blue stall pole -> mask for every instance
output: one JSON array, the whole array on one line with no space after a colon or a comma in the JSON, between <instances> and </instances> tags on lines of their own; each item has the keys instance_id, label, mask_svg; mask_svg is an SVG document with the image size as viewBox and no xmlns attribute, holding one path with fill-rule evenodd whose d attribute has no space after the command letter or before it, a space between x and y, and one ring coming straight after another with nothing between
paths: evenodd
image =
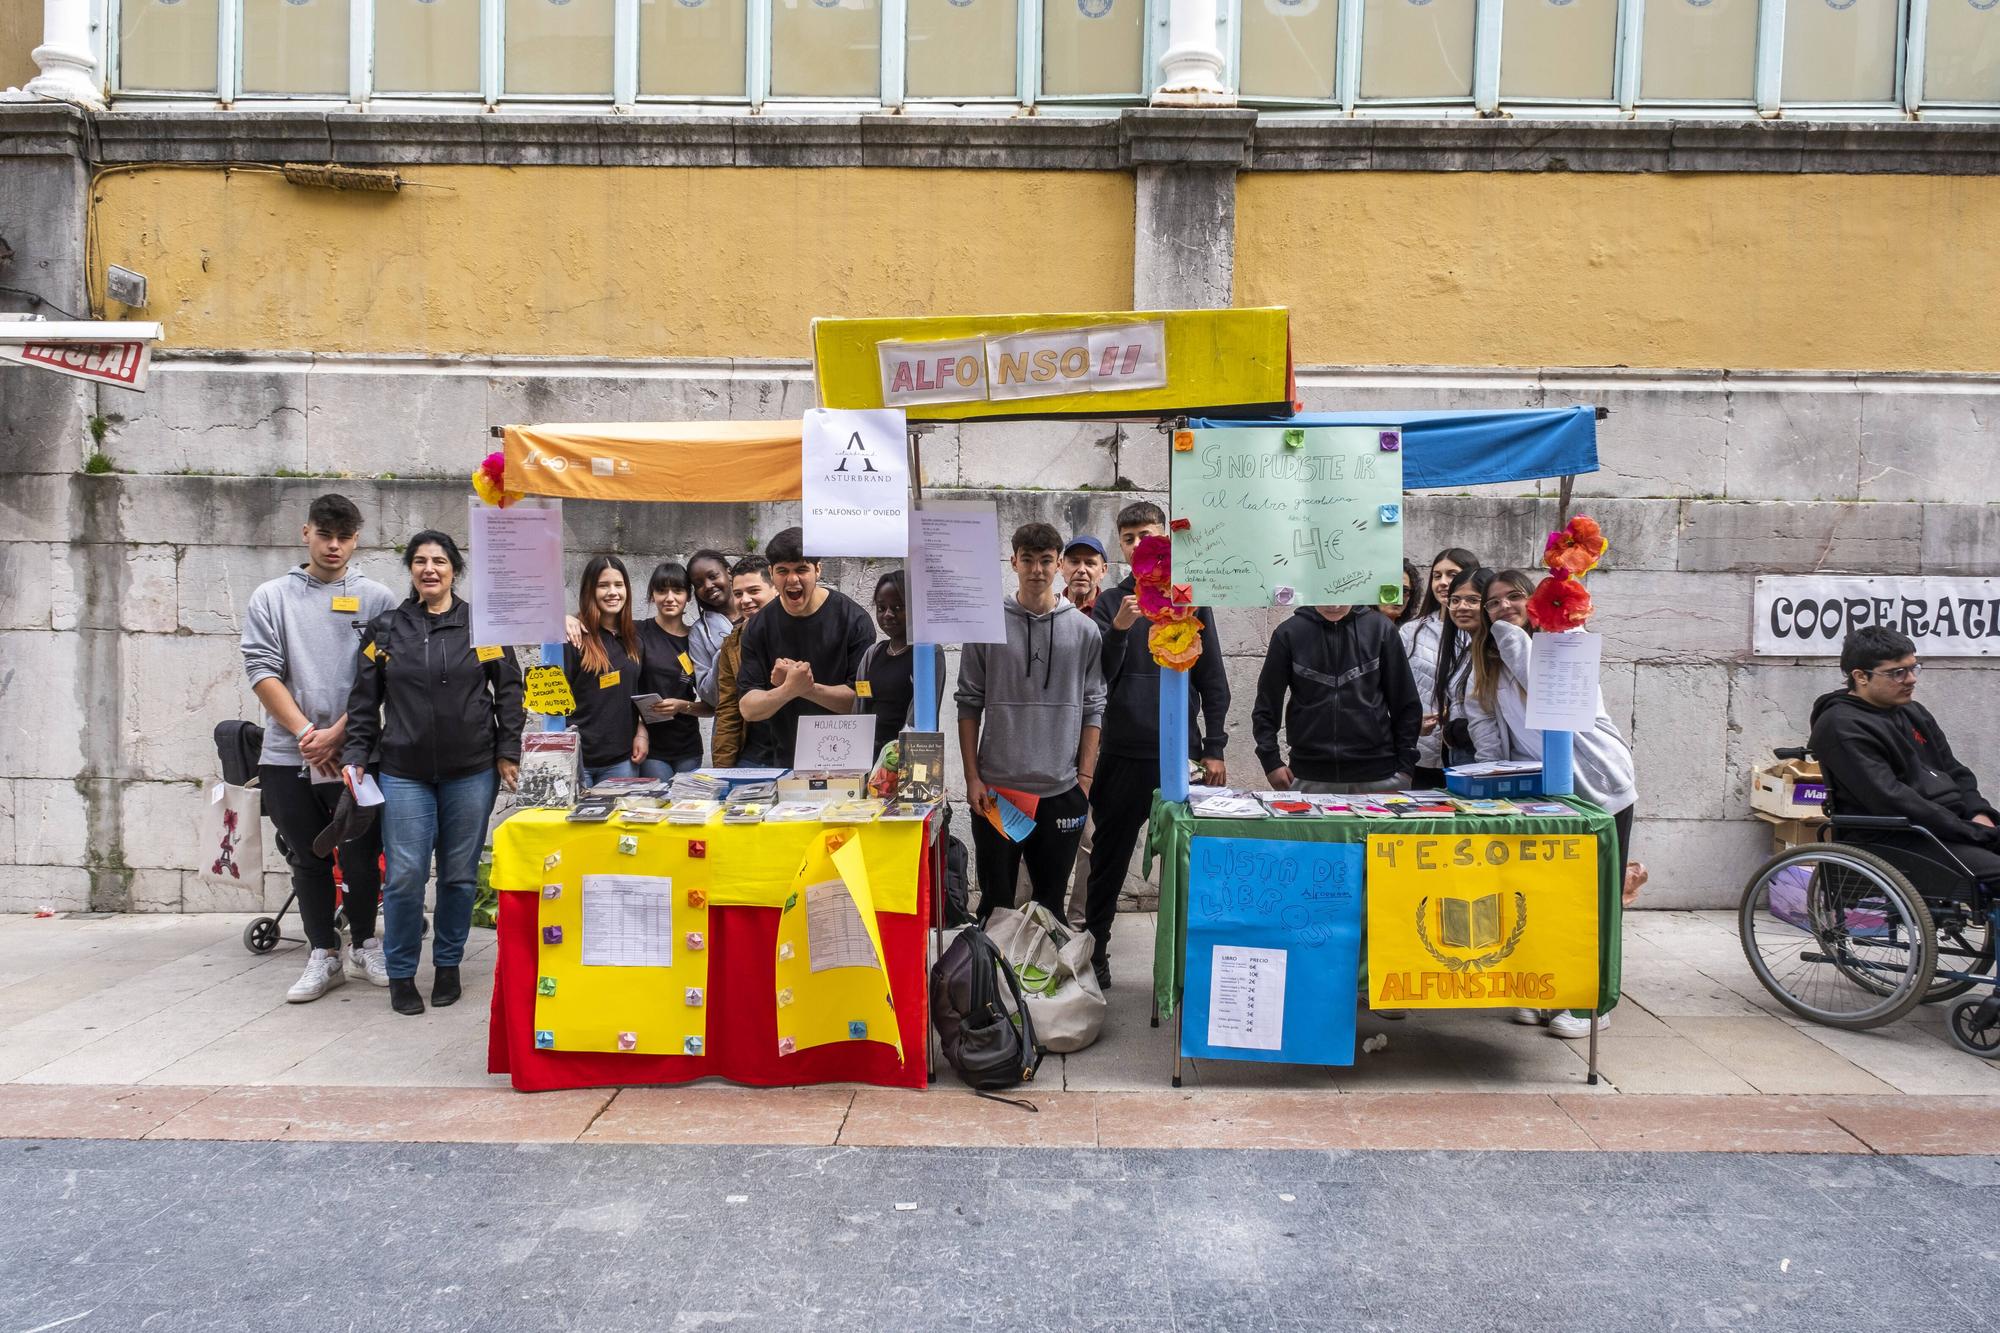
<instances>
[{"instance_id":1,"label":"blue stall pole","mask_svg":"<svg viewBox=\"0 0 2000 1333\"><path fill-rule=\"evenodd\" d=\"M1568 730L1543 730L1542 735L1542 790L1545 795L1556 796L1570 795L1574 793L1573 732Z\"/></svg>"},{"instance_id":2,"label":"blue stall pole","mask_svg":"<svg viewBox=\"0 0 2000 1333\"><path fill-rule=\"evenodd\" d=\"M1189 710L1189 672L1163 667L1159 667L1159 793L1162 799L1180 803L1188 798Z\"/></svg>"},{"instance_id":3,"label":"blue stall pole","mask_svg":"<svg viewBox=\"0 0 2000 1333\"><path fill-rule=\"evenodd\" d=\"M937 645L913 640L914 731L940 731L938 711L937 690L943 655ZM928 426L910 426L908 430L911 492L910 501L912 505L921 501L923 491L921 453L921 438L929 430Z\"/></svg>"}]
</instances>

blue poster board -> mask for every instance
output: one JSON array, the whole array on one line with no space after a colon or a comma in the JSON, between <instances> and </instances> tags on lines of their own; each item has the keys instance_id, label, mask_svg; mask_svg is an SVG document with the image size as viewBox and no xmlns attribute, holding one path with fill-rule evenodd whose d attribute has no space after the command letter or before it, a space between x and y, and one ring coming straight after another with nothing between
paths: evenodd
<instances>
[{"instance_id":1,"label":"blue poster board","mask_svg":"<svg viewBox=\"0 0 2000 1333\"><path fill-rule=\"evenodd\" d=\"M1363 915L1364 847L1361 843L1328 843L1196 836L1190 842L1184 996L1180 1040L1182 1056L1346 1066L1354 1064L1357 973Z\"/></svg>"}]
</instances>

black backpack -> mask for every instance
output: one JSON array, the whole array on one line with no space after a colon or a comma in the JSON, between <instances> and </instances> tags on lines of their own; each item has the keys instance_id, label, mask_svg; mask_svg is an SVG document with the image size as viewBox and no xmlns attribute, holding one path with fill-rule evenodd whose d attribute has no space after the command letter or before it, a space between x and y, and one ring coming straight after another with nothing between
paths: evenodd
<instances>
[{"instance_id":1,"label":"black backpack","mask_svg":"<svg viewBox=\"0 0 2000 1333\"><path fill-rule=\"evenodd\" d=\"M944 1058L967 1085L975 1089L1002 1089L1033 1080L1043 1055L1016 976L991 940L976 926L961 931L934 967L931 983L932 1013ZM1011 994L1014 1009L1009 1013L1001 987Z\"/></svg>"}]
</instances>

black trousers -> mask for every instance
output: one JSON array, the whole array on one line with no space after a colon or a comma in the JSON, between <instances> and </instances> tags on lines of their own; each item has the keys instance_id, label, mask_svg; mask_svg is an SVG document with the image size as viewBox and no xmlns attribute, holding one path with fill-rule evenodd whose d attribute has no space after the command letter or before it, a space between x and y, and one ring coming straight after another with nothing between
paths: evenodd
<instances>
[{"instance_id":1,"label":"black trousers","mask_svg":"<svg viewBox=\"0 0 2000 1333\"><path fill-rule=\"evenodd\" d=\"M997 906L1013 906L1018 873L1024 864L1029 877L1032 899L1048 908L1060 922L1063 918L1065 898L1089 808L1080 786L1073 786L1067 793L1039 799L1034 826L1028 837L1017 843L995 828L989 820L976 813L971 819L976 873L980 889L979 923L983 926Z\"/></svg>"},{"instance_id":2,"label":"black trousers","mask_svg":"<svg viewBox=\"0 0 2000 1333\"><path fill-rule=\"evenodd\" d=\"M263 809L285 840L302 926L312 947L335 951L341 944L335 924L334 860L313 855L312 842L331 820L344 785L340 783L313 783L296 767L260 766L258 770ZM379 817L364 833L336 847L345 893L345 909L353 944L357 947L375 934L381 890L381 838Z\"/></svg>"},{"instance_id":3,"label":"black trousers","mask_svg":"<svg viewBox=\"0 0 2000 1333\"><path fill-rule=\"evenodd\" d=\"M1115 920L1119 898L1140 833L1146 827L1160 774L1157 761L1100 754L1090 800L1095 829L1085 908L1085 927L1093 937L1095 959L1107 958L1109 936Z\"/></svg>"}]
</instances>

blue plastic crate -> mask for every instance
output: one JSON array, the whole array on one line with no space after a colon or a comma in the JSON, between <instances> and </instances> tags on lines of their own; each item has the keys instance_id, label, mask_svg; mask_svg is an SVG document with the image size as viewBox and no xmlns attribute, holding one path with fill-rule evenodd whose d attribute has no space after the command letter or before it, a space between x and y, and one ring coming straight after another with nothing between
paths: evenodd
<instances>
[{"instance_id":1,"label":"blue plastic crate","mask_svg":"<svg viewBox=\"0 0 2000 1333\"><path fill-rule=\"evenodd\" d=\"M1473 799L1491 799L1542 795L1542 773L1540 769L1529 772L1487 776L1463 776L1454 769L1447 769L1445 774L1447 791Z\"/></svg>"}]
</instances>

